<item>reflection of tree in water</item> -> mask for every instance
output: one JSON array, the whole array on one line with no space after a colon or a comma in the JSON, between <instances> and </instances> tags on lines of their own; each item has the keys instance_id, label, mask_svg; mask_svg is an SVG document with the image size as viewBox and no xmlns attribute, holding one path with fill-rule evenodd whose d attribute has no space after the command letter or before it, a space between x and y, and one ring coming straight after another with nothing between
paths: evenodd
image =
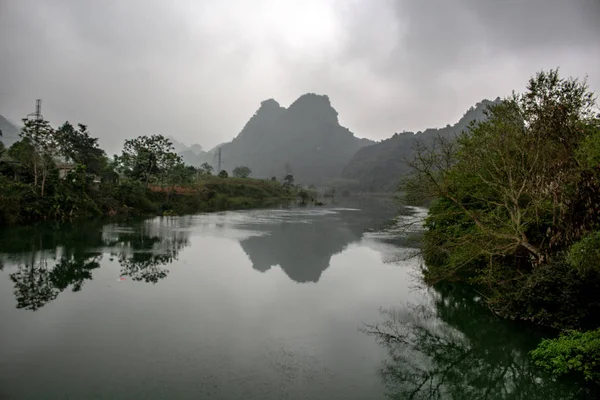
<instances>
[{"instance_id":1,"label":"reflection of tree in water","mask_svg":"<svg viewBox=\"0 0 600 400\"><path fill-rule=\"evenodd\" d=\"M133 281L143 281L149 283L156 283L167 276L169 272L164 266L176 260L181 249L189 245L188 233L177 229L182 221L175 219L158 220L145 221L130 231L118 232L113 237L111 254L116 255L121 266L121 275L130 277Z\"/></svg>"},{"instance_id":2,"label":"reflection of tree in water","mask_svg":"<svg viewBox=\"0 0 600 400\"><path fill-rule=\"evenodd\" d=\"M18 270L10 275L11 280L15 283L15 287L14 291L17 302L17 308L22 308L32 310L36 310L57 297L60 291L53 284L50 271L47 260L43 255L39 258L33 253L30 260L24 264L20 265Z\"/></svg>"},{"instance_id":3,"label":"reflection of tree in water","mask_svg":"<svg viewBox=\"0 0 600 400\"><path fill-rule=\"evenodd\" d=\"M0 256L0 265L16 265L17 270L9 275L14 284L14 291L18 308L37 310L56 298L63 291L70 287L75 293L81 290L86 280L92 280L92 271L99 267L105 249L109 248L117 256L122 268L122 274L130 277L135 280L155 283L166 276L169 271L161 267L175 260L181 248L188 245L187 233L173 229L189 223L187 219L180 219L176 223L151 220L127 226L126 231L116 225L105 226L96 222L68 225L48 225L36 227L20 227L7 230L0 234L3 246Z\"/></svg>"},{"instance_id":4,"label":"reflection of tree in water","mask_svg":"<svg viewBox=\"0 0 600 400\"><path fill-rule=\"evenodd\" d=\"M51 273L51 278L54 286L62 291L72 284L72 291L75 292L80 291L85 280L92 280L92 270L100 267L101 254L81 254L83 255L63 256L55 266Z\"/></svg>"},{"instance_id":5,"label":"reflection of tree in water","mask_svg":"<svg viewBox=\"0 0 600 400\"><path fill-rule=\"evenodd\" d=\"M366 325L364 331L375 338L387 351L388 357L379 372L390 399L571 399L585 398L586 394L565 382L559 383L547 377L529 363L527 352L535 346L536 336L516 331L514 325L498 320L480 307L472 296L468 297L465 292L447 289L434 294L434 303L432 307L420 306L402 310L382 310L384 322L374 325Z\"/></svg>"},{"instance_id":6,"label":"reflection of tree in water","mask_svg":"<svg viewBox=\"0 0 600 400\"><path fill-rule=\"evenodd\" d=\"M32 252L29 260L19 264L18 270L10 275L11 279L15 284L15 294L17 301L17 307L26 309L35 310L43 306L57 297L59 293L71 286L74 292L80 291L85 280L92 280L91 270L99 267L100 254L64 254L58 257L50 255L46 252Z\"/></svg>"}]
</instances>

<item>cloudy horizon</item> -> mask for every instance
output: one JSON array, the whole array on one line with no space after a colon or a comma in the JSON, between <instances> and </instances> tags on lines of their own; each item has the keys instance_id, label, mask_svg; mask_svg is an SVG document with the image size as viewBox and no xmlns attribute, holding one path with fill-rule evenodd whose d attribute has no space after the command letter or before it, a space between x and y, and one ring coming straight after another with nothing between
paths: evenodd
<instances>
[{"instance_id":1,"label":"cloudy horizon","mask_svg":"<svg viewBox=\"0 0 600 400\"><path fill-rule=\"evenodd\" d=\"M523 91L528 78L540 70L560 67L562 76L586 77L592 90L600 91L600 2L594 0L475 1L353 0L280 0L164 1L0 0L0 69L0 114L16 122L34 108L35 98L43 98L43 115L55 125L66 121L85 123L108 151L114 151L125 138L160 132L187 144L197 143L207 149L236 136L264 99L273 98L286 107L302 94L311 92L328 95L341 120L356 136L380 140L404 130L413 131L455 123L470 106L483 99L508 96L512 90Z\"/></svg>"}]
</instances>

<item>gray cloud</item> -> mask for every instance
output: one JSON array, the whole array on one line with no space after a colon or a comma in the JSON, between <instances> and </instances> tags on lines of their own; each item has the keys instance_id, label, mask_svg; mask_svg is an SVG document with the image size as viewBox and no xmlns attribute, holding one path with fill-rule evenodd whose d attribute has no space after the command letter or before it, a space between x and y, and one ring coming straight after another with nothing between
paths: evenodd
<instances>
[{"instance_id":1,"label":"gray cloud","mask_svg":"<svg viewBox=\"0 0 600 400\"><path fill-rule=\"evenodd\" d=\"M380 139L402 130L417 130L455 122L472 103L523 89L527 79L538 70L560 66L564 75L583 76L588 73L591 88L600 89L600 3L596 0L419 1L365 0L290 0L168 1L0 0L0 114L16 120L31 110L35 98L44 98L44 115L57 125L65 120L86 122L105 146L115 150L125 138L148 133L168 133L183 141L209 147L235 136L264 99L272 97L286 105L305 92L328 93L343 123L358 135Z\"/></svg>"}]
</instances>

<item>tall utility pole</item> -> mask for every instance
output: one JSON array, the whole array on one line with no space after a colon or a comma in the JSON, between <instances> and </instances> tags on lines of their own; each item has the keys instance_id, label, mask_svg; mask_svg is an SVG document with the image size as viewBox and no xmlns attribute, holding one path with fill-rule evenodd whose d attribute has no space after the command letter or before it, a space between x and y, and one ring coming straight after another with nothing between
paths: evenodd
<instances>
[{"instance_id":1,"label":"tall utility pole","mask_svg":"<svg viewBox=\"0 0 600 400\"><path fill-rule=\"evenodd\" d=\"M218 149L218 165L217 174L221 172L221 163L222 149L220 146Z\"/></svg>"},{"instance_id":2,"label":"tall utility pole","mask_svg":"<svg viewBox=\"0 0 600 400\"><path fill-rule=\"evenodd\" d=\"M43 119L43 117L41 113L42 100L41 99L37 99L36 102L35 112L27 115L28 119L30 117L34 117L35 120L39 121Z\"/></svg>"}]
</instances>

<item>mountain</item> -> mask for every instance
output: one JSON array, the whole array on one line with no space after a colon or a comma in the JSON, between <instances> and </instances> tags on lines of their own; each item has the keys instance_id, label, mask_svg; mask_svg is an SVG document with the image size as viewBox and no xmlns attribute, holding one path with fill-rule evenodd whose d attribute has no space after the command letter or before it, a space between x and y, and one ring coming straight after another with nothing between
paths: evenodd
<instances>
[{"instance_id":1,"label":"mountain","mask_svg":"<svg viewBox=\"0 0 600 400\"><path fill-rule=\"evenodd\" d=\"M299 183L321 183L330 178L339 178L343 168L359 149L374 142L366 139L359 139L349 130L339 124L337 111L332 107L328 96L309 93L301 96L286 109L273 99L264 100L259 108L246 124L240 133L232 141L218 146L221 152L222 168L230 171L237 166L248 166L252 171L252 176L263 178L274 176L282 178L288 169ZM217 149L212 149L211 154L216 155Z\"/></svg>"},{"instance_id":2,"label":"mountain","mask_svg":"<svg viewBox=\"0 0 600 400\"><path fill-rule=\"evenodd\" d=\"M10 147L15 142L19 140L20 128L11 122L1 115L0 116L0 131L2 132L2 136L0 136L0 141L4 144L6 148Z\"/></svg>"},{"instance_id":3,"label":"mountain","mask_svg":"<svg viewBox=\"0 0 600 400\"><path fill-rule=\"evenodd\" d=\"M168 139L172 142L175 152L182 157L183 161L187 164L192 165L197 167L206 162L211 162L212 158L208 153L204 151L201 145L195 144L188 146L178 141L170 135Z\"/></svg>"},{"instance_id":4,"label":"mountain","mask_svg":"<svg viewBox=\"0 0 600 400\"><path fill-rule=\"evenodd\" d=\"M484 100L471 107L457 123L452 126L448 125L444 128L436 129L428 129L422 132L415 133L411 132L396 133L390 138L363 148L356 153L342 171L342 178L354 183L348 184L355 190L374 192L387 192L396 190L401 176L409 173L410 169L404 160L412 158L414 145L418 139L426 143L431 143L438 136L449 138L454 137L467 128L472 120L481 121L485 119L485 111L487 107L500 101L499 97L495 101Z\"/></svg>"}]
</instances>

